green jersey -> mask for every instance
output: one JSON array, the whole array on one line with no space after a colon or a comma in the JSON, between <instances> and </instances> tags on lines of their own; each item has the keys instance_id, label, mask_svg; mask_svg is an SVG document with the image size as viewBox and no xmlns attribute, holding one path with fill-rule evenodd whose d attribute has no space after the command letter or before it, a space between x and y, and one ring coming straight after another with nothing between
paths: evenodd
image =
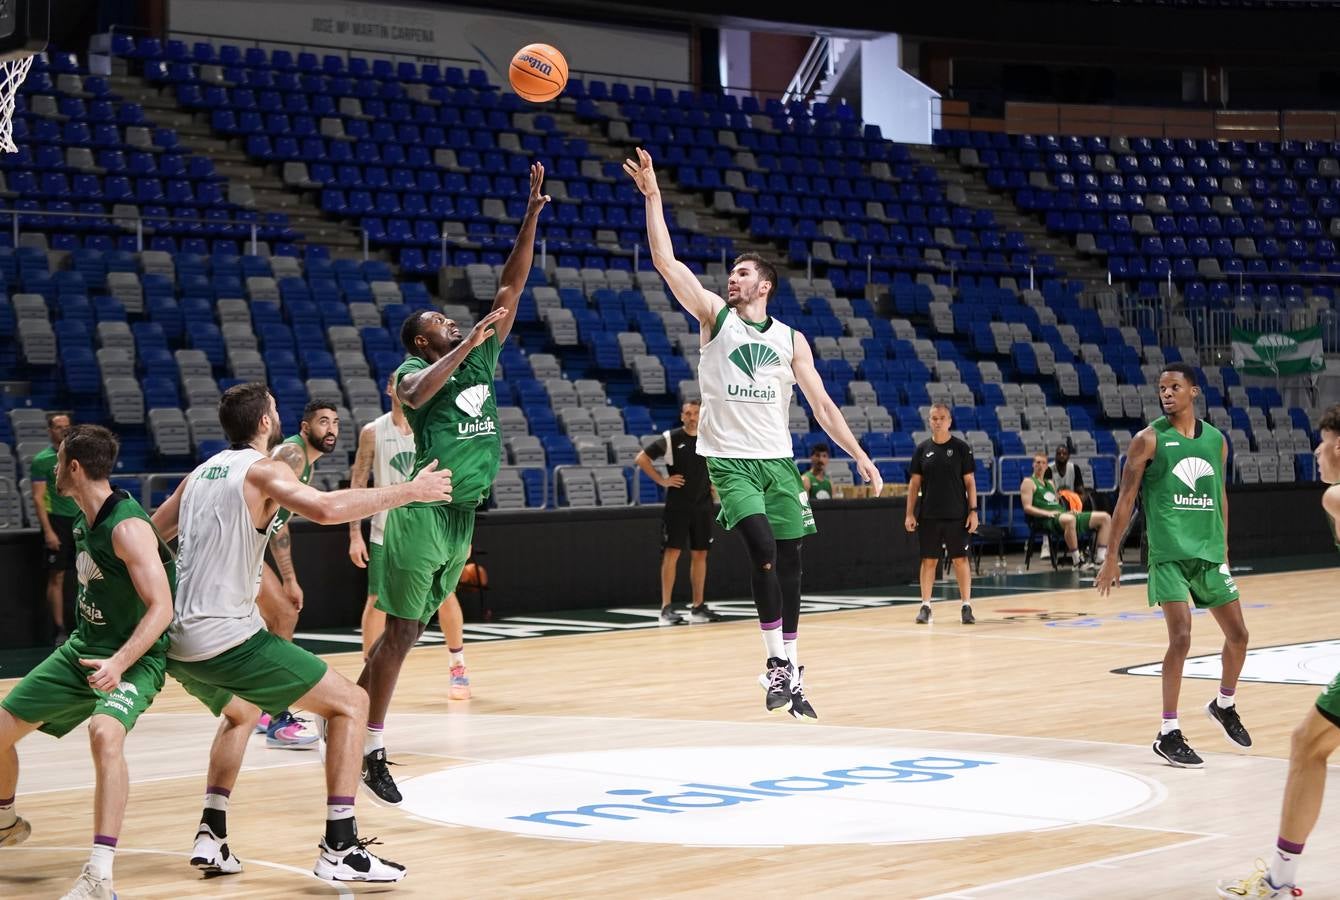
<instances>
[{"instance_id":1,"label":"green jersey","mask_svg":"<svg viewBox=\"0 0 1340 900\"><path fill-rule=\"evenodd\" d=\"M1223 434L1208 422L1197 420L1195 436L1187 437L1178 432L1165 416L1149 424L1156 441L1154 457L1145 470L1142 489L1150 563L1198 559L1214 563L1224 563L1226 540L1223 513L1224 496L1223 457L1225 442Z\"/></svg>"},{"instance_id":2,"label":"green jersey","mask_svg":"<svg viewBox=\"0 0 1340 900\"><path fill-rule=\"evenodd\" d=\"M823 499L831 499L834 495L834 491L832 481L826 475L823 477L818 477L813 474L809 474L808 478L809 482L808 495L810 500Z\"/></svg>"},{"instance_id":3,"label":"green jersey","mask_svg":"<svg viewBox=\"0 0 1340 900\"><path fill-rule=\"evenodd\" d=\"M58 464L58 456L56 448L48 447L33 458L30 473L31 483L45 482L44 509L50 515L74 518L79 511L78 506L73 499L61 495L57 492L55 471Z\"/></svg>"},{"instance_id":4,"label":"green jersey","mask_svg":"<svg viewBox=\"0 0 1340 900\"><path fill-rule=\"evenodd\" d=\"M501 440L496 401L493 390L493 375L502 346L495 334L471 352L432 398L415 410L403 405L404 412L413 431L416 455L412 478L433 460L452 473L452 506L469 509L477 507L487 495L500 467ZM394 377L397 385L404 376L429 368L429 362L411 355L401 364Z\"/></svg>"},{"instance_id":5,"label":"green jersey","mask_svg":"<svg viewBox=\"0 0 1340 900\"><path fill-rule=\"evenodd\" d=\"M307 443L301 434L295 434L285 439L283 443L296 445L303 454L304 462L304 468L298 479L304 484L309 484L313 471L313 467L307 457L306 452ZM294 513L281 507L277 512L270 527L271 535L277 533L287 522Z\"/></svg>"},{"instance_id":6,"label":"green jersey","mask_svg":"<svg viewBox=\"0 0 1340 900\"><path fill-rule=\"evenodd\" d=\"M1035 476L1030 476L1035 488L1033 495L1032 506L1049 513L1058 512L1070 512L1069 506L1063 502L1057 492L1055 485L1040 479Z\"/></svg>"},{"instance_id":7,"label":"green jersey","mask_svg":"<svg viewBox=\"0 0 1340 900\"><path fill-rule=\"evenodd\" d=\"M137 518L153 524L141 505L123 491L117 489L105 502L91 527L82 512L77 510L74 523L76 554L78 624L70 638L71 646L82 655L103 658L116 652L132 634L145 612L145 605L137 593L125 563L115 552L112 534L117 525L128 519ZM174 594L176 588L175 561L167 546L159 537L159 554ZM166 653L168 639L165 632L150 648L149 653Z\"/></svg>"}]
</instances>

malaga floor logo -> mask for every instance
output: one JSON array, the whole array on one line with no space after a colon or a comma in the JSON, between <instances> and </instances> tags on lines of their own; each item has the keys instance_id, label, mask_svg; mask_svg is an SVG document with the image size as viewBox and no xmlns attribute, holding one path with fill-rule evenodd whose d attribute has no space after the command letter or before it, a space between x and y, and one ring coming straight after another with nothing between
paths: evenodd
<instances>
[{"instance_id":1,"label":"malaga floor logo","mask_svg":"<svg viewBox=\"0 0 1340 900\"><path fill-rule=\"evenodd\" d=\"M540 837L727 846L915 842L1061 827L1115 816L1144 804L1152 793L1144 780L1119 771L1052 760L924 748L821 745L649 748L549 754L452 768L403 782L404 810L425 819Z\"/></svg>"}]
</instances>

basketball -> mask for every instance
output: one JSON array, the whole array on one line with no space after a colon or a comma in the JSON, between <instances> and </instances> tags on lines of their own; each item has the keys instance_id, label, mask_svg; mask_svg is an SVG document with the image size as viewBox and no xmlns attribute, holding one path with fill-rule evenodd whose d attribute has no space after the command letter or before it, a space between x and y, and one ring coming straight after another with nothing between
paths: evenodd
<instances>
[{"instance_id":1,"label":"basketball","mask_svg":"<svg viewBox=\"0 0 1340 900\"><path fill-rule=\"evenodd\" d=\"M461 586L483 589L488 587L488 577L486 569L480 564L470 562L463 567L459 582Z\"/></svg>"},{"instance_id":2,"label":"basketball","mask_svg":"<svg viewBox=\"0 0 1340 900\"><path fill-rule=\"evenodd\" d=\"M530 102L544 102L554 99L563 91L568 79L568 64L562 53L554 47L546 44L536 43L521 48L513 57L509 69L509 81L517 95Z\"/></svg>"}]
</instances>

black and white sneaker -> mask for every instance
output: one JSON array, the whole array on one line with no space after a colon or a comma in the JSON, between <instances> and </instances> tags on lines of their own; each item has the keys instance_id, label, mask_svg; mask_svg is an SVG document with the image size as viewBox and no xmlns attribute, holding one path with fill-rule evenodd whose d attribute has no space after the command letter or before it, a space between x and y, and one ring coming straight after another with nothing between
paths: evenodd
<instances>
[{"instance_id":1,"label":"black and white sneaker","mask_svg":"<svg viewBox=\"0 0 1340 900\"><path fill-rule=\"evenodd\" d=\"M791 711L792 701L792 685L795 675L792 665L788 660L779 658L768 658L767 663L767 672L759 677L759 682L765 689L765 698L766 708L769 713L783 713Z\"/></svg>"},{"instance_id":2,"label":"black and white sneaker","mask_svg":"<svg viewBox=\"0 0 1340 900\"><path fill-rule=\"evenodd\" d=\"M804 665L797 667L791 686L791 705L790 714L799 720L810 722L817 721L818 717L816 712L804 693L803 681L805 670Z\"/></svg>"},{"instance_id":3,"label":"black and white sneaker","mask_svg":"<svg viewBox=\"0 0 1340 900\"><path fill-rule=\"evenodd\" d=\"M1250 748L1253 740L1241 722L1240 717L1235 704L1228 707L1220 707L1215 698L1207 705L1206 710L1208 717L1220 725L1226 737L1233 746L1243 748Z\"/></svg>"},{"instance_id":4,"label":"black and white sneaker","mask_svg":"<svg viewBox=\"0 0 1340 900\"><path fill-rule=\"evenodd\" d=\"M338 851L330 849L323 837L319 846L321 851L313 870L315 876L328 881L384 883L401 881L407 874L405 866L375 856L367 851L366 847L379 842L374 838L360 839L349 848Z\"/></svg>"},{"instance_id":5,"label":"black and white sneaker","mask_svg":"<svg viewBox=\"0 0 1340 900\"><path fill-rule=\"evenodd\" d=\"M964 625L972 625L977 623L971 607L969 604L961 604L961 623Z\"/></svg>"},{"instance_id":6,"label":"black and white sneaker","mask_svg":"<svg viewBox=\"0 0 1340 900\"><path fill-rule=\"evenodd\" d=\"M929 624L931 620L931 607L927 604L922 604L916 617L915 622L917 624Z\"/></svg>"},{"instance_id":7,"label":"black and white sneaker","mask_svg":"<svg viewBox=\"0 0 1340 900\"><path fill-rule=\"evenodd\" d=\"M678 626L688 624L686 620L677 612L672 607L668 606L662 609L658 620L658 626Z\"/></svg>"},{"instance_id":8,"label":"black and white sneaker","mask_svg":"<svg viewBox=\"0 0 1340 900\"><path fill-rule=\"evenodd\" d=\"M363 784L371 795L373 800L380 805L395 807L402 803L402 796L389 772L388 763L384 749L377 749L364 756L361 776Z\"/></svg>"},{"instance_id":9,"label":"black and white sneaker","mask_svg":"<svg viewBox=\"0 0 1340 900\"><path fill-rule=\"evenodd\" d=\"M1161 734L1152 744L1152 748L1155 753L1174 767L1191 768L1203 768L1203 760L1186 742L1180 729L1175 729L1165 734Z\"/></svg>"},{"instance_id":10,"label":"black and white sneaker","mask_svg":"<svg viewBox=\"0 0 1340 900\"><path fill-rule=\"evenodd\" d=\"M190 865L201 870L205 877L241 873L243 864L230 850L225 838L218 838L207 825L201 823L197 833L190 860Z\"/></svg>"},{"instance_id":11,"label":"black and white sneaker","mask_svg":"<svg viewBox=\"0 0 1340 900\"><path fill-rule=\"evenodd\" d=\"M725 617L721 616L704 603L701 605L690 608L689 621L693 624L703 624L724 621Z\"/></svg>"}]
</instances>

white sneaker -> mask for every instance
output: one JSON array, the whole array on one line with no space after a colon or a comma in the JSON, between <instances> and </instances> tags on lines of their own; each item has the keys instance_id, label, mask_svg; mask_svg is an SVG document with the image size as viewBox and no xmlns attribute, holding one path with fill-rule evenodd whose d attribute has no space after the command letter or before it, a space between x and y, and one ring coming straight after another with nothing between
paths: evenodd
<instances>
[{"instance_id":1,"label":"white sneaker","mask_svg":"<svg viewBox=\"0 0 1340 900\"><path fill-rule=\"evenodd\" d=\"M31 826L29 822L21 817L17 817L12 825L0 830L0 847L19 845L26 841L31 834Z\"/></svg>"},{"instance_id":2,"label":"white sneaker","mask_svg":"<svg viewBox=\"0 0 1340 900\"><path fill-rule=\"evenodd\" d=\"M191 865L201 870L207 876L241 873L243 864L230 850L226 841L217 838L209 828L202 823L197 834L190 861Z\"/></svg>"},{"instance_id":3,"label":"white sneaker","mask_svg":"<svg viewBox=\"0 0 1340 900\"><path fill-rule=\"evenodd\" d=\"M377 842L375 838L360 839L353 846L341 851L330 850L324 838L320 842L320 854L313 871L317 877L329 881L386 883L400 881L408 874L404 866L378 857L368 852L366 847Z\"/></svg>"},{"instance_id":4,"label":"white sneaker","mask_svg":"<svg viewBox=\"0 0 1340 900\"><path fill-rule=\"evenodd\" d=\"M90 864L86 864L72 889L61 900L116 900L116 895L112 888L111 878L102 878L97 875Z\"/></svg>"},{"instance_id":5,"label":"white sneaker","mask_svg":"<svg viewBox=\"0 0 1340 900\"><path fill-rule=\"evenodd\" d=\"M1226 900L1238 900L1238 898L1254 898L1268 900L1272 898L1301 896L1302 892L1295 885L1287 884L1277 887L1270 881L1267 867L1262 860L1256 859L1254 871L1245 878L1219 880L1217 887L1217 895Z\"/></svg>"}]
</instances>

